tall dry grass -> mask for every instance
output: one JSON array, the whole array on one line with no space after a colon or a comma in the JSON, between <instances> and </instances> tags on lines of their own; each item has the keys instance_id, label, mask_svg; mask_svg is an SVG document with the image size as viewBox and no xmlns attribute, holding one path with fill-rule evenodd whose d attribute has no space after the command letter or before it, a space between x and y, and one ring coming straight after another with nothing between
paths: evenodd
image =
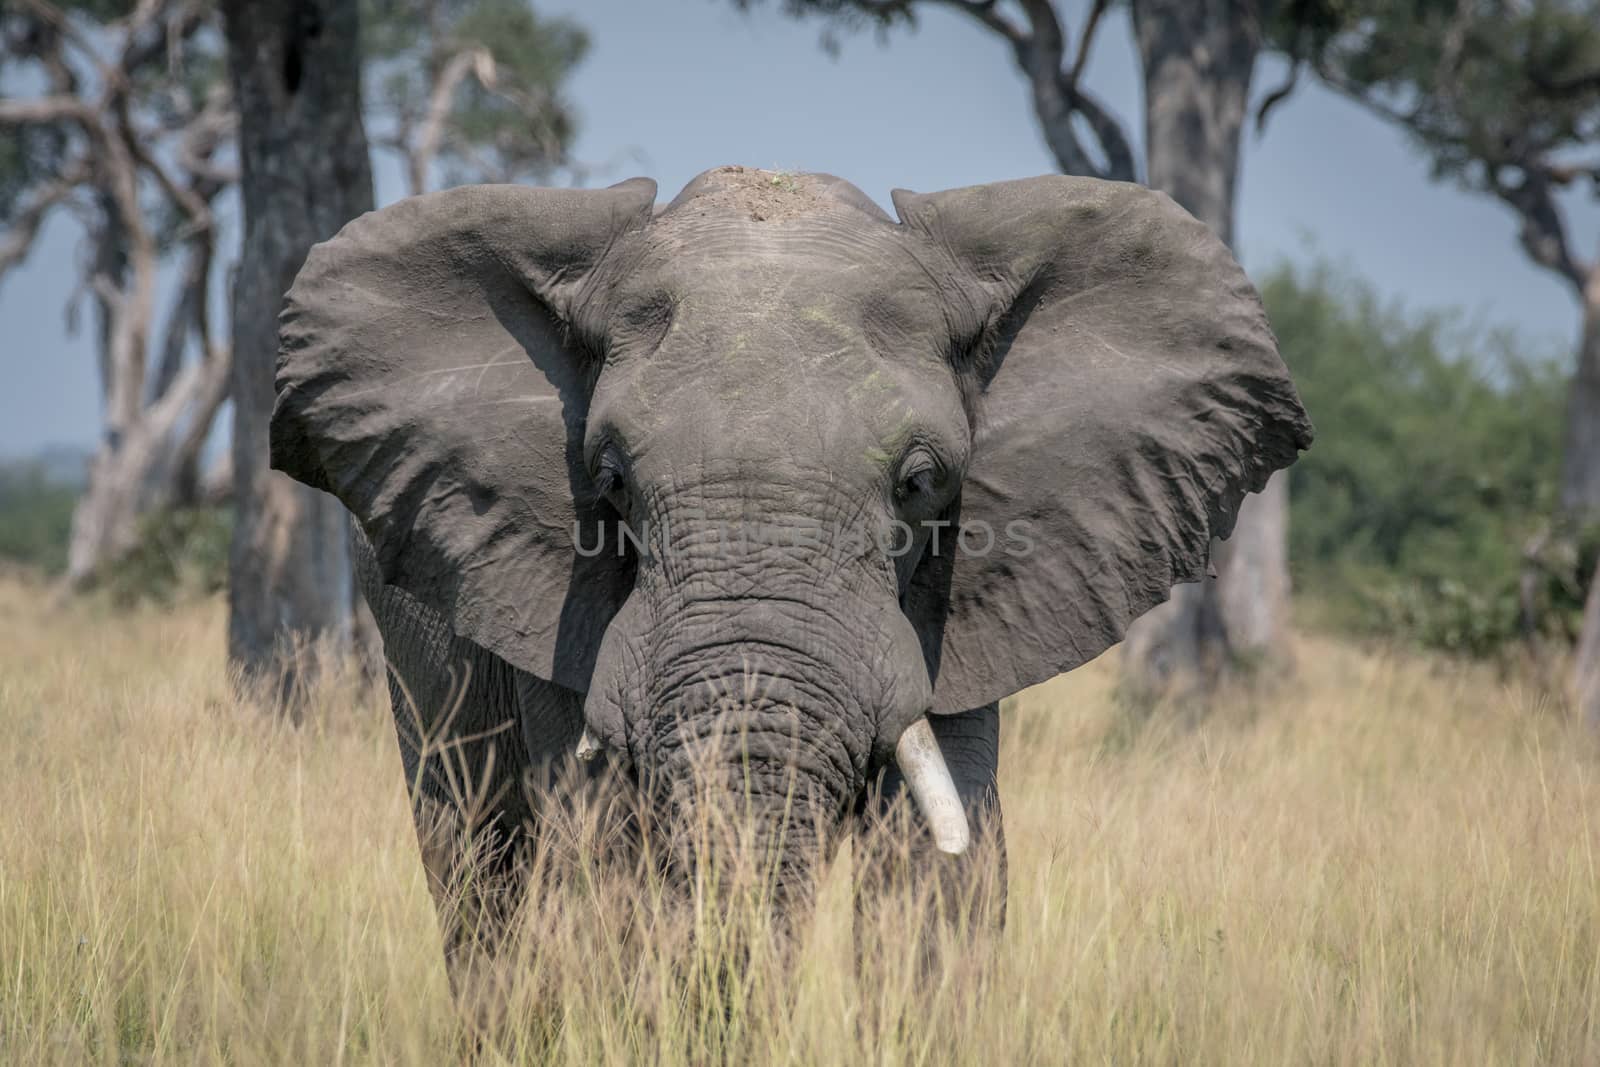
<instances>
[{"instance_id":1,"label":"tall dry grass","mask_svg":"<svg viewBox=\"0 0 1600 1067\"><path fill-rule=\"evenodd\" d=\"M892 948L858 981L846 871L833 873L814 924L786 968L758 953L718 967L720 915L701 916L700 996L685 996L653 946L615 936L621 886L571 886L535 910L518 951L509 1028L498 1047L477 1043L452 1005L386 710L351 687L332 685L298 729L237 706L223 673L220 605L112 617L88 605L53 606L25 580L0 581L0 1062L440 1063L463 1057L557 1062L1032 1063L1600 1063L1600 884L1596 877L1596 752L1559 708L1480 669L1305 639L1296 682L1264 697L1241 695L1197 724L1127 719L1109 697L1113 671L1102 662L1017 697L1006 716L1001 773L1011 856L1009 923L992 961L952 952L932 975Z\"/></svg>"}]
</instances>

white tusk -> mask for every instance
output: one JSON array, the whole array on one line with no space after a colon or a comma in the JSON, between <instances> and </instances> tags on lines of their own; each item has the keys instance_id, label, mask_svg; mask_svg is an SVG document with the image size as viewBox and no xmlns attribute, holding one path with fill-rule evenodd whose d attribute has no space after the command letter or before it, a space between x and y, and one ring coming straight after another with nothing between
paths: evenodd
<instances>
[{"instance_id":1,"label":"white tusk","mask_svg":"<svg viewBox=\"0 0 1600 1067\"><path fill-rule=\"evenodd\" d=\"M907 728L897 742L895 753L896 762L921 812L931 828L938 851L951 855L964 855L970 843L970 832L964 808L937 741L926 718L921 716Z\"/></svg>"},{"instance_id":2,"label":"white tusk","mask_svg":"<svg viewBox=\"0 0 1600 1067\"><path fill-rule=\"evenodd\" d=\"M578 760L585 762L591 762L601 754L603 748L595 739L586 725L583 730L577 746L576 753Z\"/></svg>"}]
</instances>

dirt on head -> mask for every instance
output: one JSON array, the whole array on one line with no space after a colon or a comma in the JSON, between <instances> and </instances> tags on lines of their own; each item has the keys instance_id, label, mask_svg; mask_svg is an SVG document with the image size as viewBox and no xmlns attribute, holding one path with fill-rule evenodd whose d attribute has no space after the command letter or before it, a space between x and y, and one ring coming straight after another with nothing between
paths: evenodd
<instances>
[{"instance_id":1,"label":"dirt on head","mask_svg":"<svg viewBox=\"0 0 1600 1067\"><path fill-rule=\"evenodd\" d=\"M768 221L795 217L817 211L825 201L833 199L827 195L825 184L814 175L781 170L768 170L731 165L708 172L704 177L705 186L695 197L705 207L720 207L745 213L754 221Z\"/></svg>"}]
</instances>

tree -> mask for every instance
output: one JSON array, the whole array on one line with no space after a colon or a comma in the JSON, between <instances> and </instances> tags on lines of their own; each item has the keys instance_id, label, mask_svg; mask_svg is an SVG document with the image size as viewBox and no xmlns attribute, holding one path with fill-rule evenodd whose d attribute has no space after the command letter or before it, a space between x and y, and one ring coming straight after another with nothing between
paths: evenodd
<instances>
[{"instance_id":1,"label":"tree","mask_svg":"<svg viewBox=\"0 0 1600 1067\"><path fill-rule=\"evenodd\" d=\"M1559 505L1560 519L1569 528L1600 522L1600 245L1588 259L1576 248L1560 194L1587 184L1592 195L1600 196L1600 3L1595 0L1416 0L1400 5L1372 1L1344 3L1333 9L1339 16L1289 44L1295 56L1328 85L1409 134L1430 161L1435 176L1497 199L1517 216L1524 254L1568 286L1580 309L1577 349L1568 400ZM1600 721L1600 596L1591 595L1574 671L1573 690L1591 718Z\"/></svg>"},{"instance_id":2,"label":"tree","mask_svg":"<svg viewBox=\"0 0 1600 1067\"><path fill-rule=\"evenodd\" d=\"M559 89L588 50L588 36L570 19L540 17L525 0L368 0L363 10L370 124L374 145L397 152L405 164L409 193L417 194L432 188L441 168L443 183L545 181L558 170L574 168L568 154L577 119Z\"/></svg>"},{"instance_id":3,"label":"tree","mask_svg":"<svg viewBox=\"0 0 1600 1067\"><path fill-rule=\"evenodd\" d=\"M1233 245L1240 139L1247 114L1251 81L1260 47L1264 3L1223 0L1134 0L1131 7L1144 80L1147 183L1169 194ZM1231 660L1269 656L1279 651L1289 616L1288 530L1289 516L1287 471L1278 471L1260 493L1245 499L1231 538L1213 548L1216 579L1175 588L1171 599L1134 623L1124 645L1124 683L1137 692L1159 692L1186 680L1212 681Z\"/></svg>"},{"instance_id":4,"label":"tree","mask_svg":"<svg viewBox=\"0 0 1600 1067\"><path fill-rule=\"evenodd\" d=\"M328 501L267 473L265 428L271 407L278 304L308 248L373 203L357 86L364 74L374 84L379 145L399 151L414 193L443 181L514 181L579 170L566 153L576 122L558 88L588 47L584 33L568 20L538 18L522 0L371 0L364 48L357 48L356 16L341 4L226 4L230 41L210 0L21 0L0 12L0 71L9 95L0 101L0 279L23 262L54 212L79 222L86 247L81 285L95 308L106 427L71 528L68 574L80 584L131 553L155 512L195 502L203 484L198 465L217 412L239 379L232 464L241 474L233 570L230 652L251 674L277 673L285 650L307 637L328 636L341 645L352 620L341 513ZM239 119L225 69L231 57L235 89L254 111L237 153L252 179L244 194L246 256L239 267L233 333L245 356L236 369L208 300L219 268L217 206L239 178L229 163Z\"/></svg>"},{"instance_id":5,"label":"tree","mask_svg":"<svg viewBox=\"0 0 1600 1067\"><path fill-rule=\"evenodd\" d=\"M233 449L238 505L231 573L230 654L250 675L278 678L282 693L291 694L309 666L287 653L307 639L330 639L337 650L349 644L356 619L342 508L332 499L266 469L278 309L309 248L373 205L366 130L374 144L401 156L410 194L457 182L546 180L558 170L578 170L567 153L577 122L558 89L588 48L584 32L569 20L540 18L524 0L303 0L287 5L268 0L228 0L223 4L236 94L245 117L240 136L247 249L236 286L234 332L238 361Z\"/></svg>"},{"instance_id":6,"label":"tree","mask_svg":"<svg viewBox=\"0 0 1600 1067\"><path fill-rule=\"evenodd\" d=\"M1598 567L1589 593L1575 659L1573 675L1573 693L1576 709L1581 719L1593 730L1600 731L1600 569Z\"/></svg>"},{"instance_id":7,"label":"tree","mask_svg":"<svg viewBox=\"0 0 1600 1067\"><path fill-rule=\"evenodd\" d=\"M372 179L361 112L360 20L355 0L223 0L222 9L234 96L238 103L244 250L234 288L232 331L235 360L232 450L236 516L230 563L229 653L250 681L275 680L280 696L293 696L316 664L293 655L300 641L327 641L342 652L351 638L355 587L346 541L344 512L336 500L268 469L268 424L273 406L278 314L282 299L312 245L333 235L345 222L373 207Z\"/></svg>"},{"instance_id":8,"label":"tree","mask_svg":"<svg viewBox=\"0 0 1600 1067\"><path fill-rule=\"evenodd\" d=\"M1560 490L1562 417L1568 391L1565 360L1509 330L1476 330L1461 313L1410 310L1381 298L1371 283L1323 265L1291 270L1281 265L1262 278L1261 293L1306 407L1317 412L1319 442L1297 465L1291 547L1297 574L1317 588L1316 609L1325 621L1361 632L1408 639L1461 655L1525 657L1528 639L1569 648L1578 632L1591 559L1600 542L1580 544L1546 558L1546 567L1529 575L1521 546L1547 522Z\"/></svg>"},{"instance_id":9,"label":"tree","mask_svg":"<svg viewBox=\"0 0 1600 1067\"><path fill-rule=\"evenodd\" d=\"M1232 245L1241 131L1247 118L1251 80L1267 27L1312 19L1311 5L1270 0L1129 0L1145 88L1145 181L1170 195ZM1212 683L1229 664L1274 653L1288 625L1287 481L1280 470L1261 493L1246 500L1232 538L1216 547L1216 579L1176 588L1170 601L1144 616L1131 629L1124 647L1125 676L1133 690L1158 693L1180 682ZM1041 134L1063 173L1138 181L1138 163L1124 123L1083 82L1083 72L1111 0L1091 0L1074 48L1058 3L1045 0L782 0L782 9L792 17L816 16L825 20L824 47L836 47L835 31L875 25L882 31L913 22L918 11L933 7L957 11L1008 43L1018 70L1025 76ZM761 0L733 0L739 8L754 8Z\"/></svg>"},{"instance_id":10,"label":"tree","mask_svg":"<svg viewBox=\"0 0 1600 1067\"><path fill-rule=\"evenodd\" d=\"M1600 516L1600 244L1588 259L1576 249L1560 193L1586 184L1600 197L1600 4L1592 0L1536 0L1514 4L1498 0L1414 0L1407 4L1342 4L1342 19L1299 44L1299 54L1323 82L1410 135L1429 160L1435 177L1497 199L1517 216L1524 254L1568 286L1582 312L1568 411L1560 507L1571 519L1589 522Z\"/></svg>"},{"instance_id":11,"label":"tree","mask_svg":"<svg viewBox=\"0 0 1600 1067\"><path fill-rule=\"evenodd\" d=\"M0 246L0 279L25 260L48 218L59 212L76 222L84 235L79 292L88 294L95 312L104 430L90 467L88 484L74 511L68 550L68 578L81 585L136 545L144 518L161 509L193 502L199 492L201 451L230 384L230 354L213 329L208 295L217 264L215 202L235 181L231 169L218 162L232 139L234 118L229 95L218 74L216 29L207 5L199 0L77 0L70 2L20 1L0 15L0 61L15 81L38 91L0 99L0 218L7 228ZM158 272L171 256L181 259L178 280L163 316Z\"/></svg>"}]
</instances>

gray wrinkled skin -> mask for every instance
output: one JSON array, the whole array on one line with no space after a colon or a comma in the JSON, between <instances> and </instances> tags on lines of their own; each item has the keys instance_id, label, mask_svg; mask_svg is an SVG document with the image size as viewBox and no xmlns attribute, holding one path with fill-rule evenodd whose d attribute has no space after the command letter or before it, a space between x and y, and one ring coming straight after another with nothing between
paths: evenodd
<instances>
[{"instance_id":1,"label":"gray wrinkled skin","mask_svg":"<svg viewBox=\"0 0 1600 1067\"><path fill-rule=\"evenodd\" d=\"M583 726L659 788L669 820L693 821L698 803L748 789L748 817L784 849L779 880L798 877L852 815L877 810L898 786L887 760L902 729L927 711L981 836L997 843L997 700L1096 656L1139 614L1203 571L1212 538L1228 534L1241 498L1310 444L1311 432L1252 287L1219 240L1163 196L1136 186L1056 176L895 199L898 223L840 179L724 168L701 175L658 214L653 183L637 179L599 192L476 186L411 199L357 220L312 253L287 300L272 435L273 466L340 497L357 519L357 561L397 679L427 717L440 715L449 667L469 662L473 686L459 713L462 731L512 723L520 743L495 774L527 779L570 753ZM960 552L947 531L935 552L924 525L912 552L895 557L893 523L939 519L1026 529L1028 551ZM737 735L705 792L690 787L690 756L708 737ZM487 822L515 828L529 813L510 798ZM640 533L641 545L616 552L618 518ZM783 801L792 790L807 799L801 819Z\"/></svg>"}]
</instances>

